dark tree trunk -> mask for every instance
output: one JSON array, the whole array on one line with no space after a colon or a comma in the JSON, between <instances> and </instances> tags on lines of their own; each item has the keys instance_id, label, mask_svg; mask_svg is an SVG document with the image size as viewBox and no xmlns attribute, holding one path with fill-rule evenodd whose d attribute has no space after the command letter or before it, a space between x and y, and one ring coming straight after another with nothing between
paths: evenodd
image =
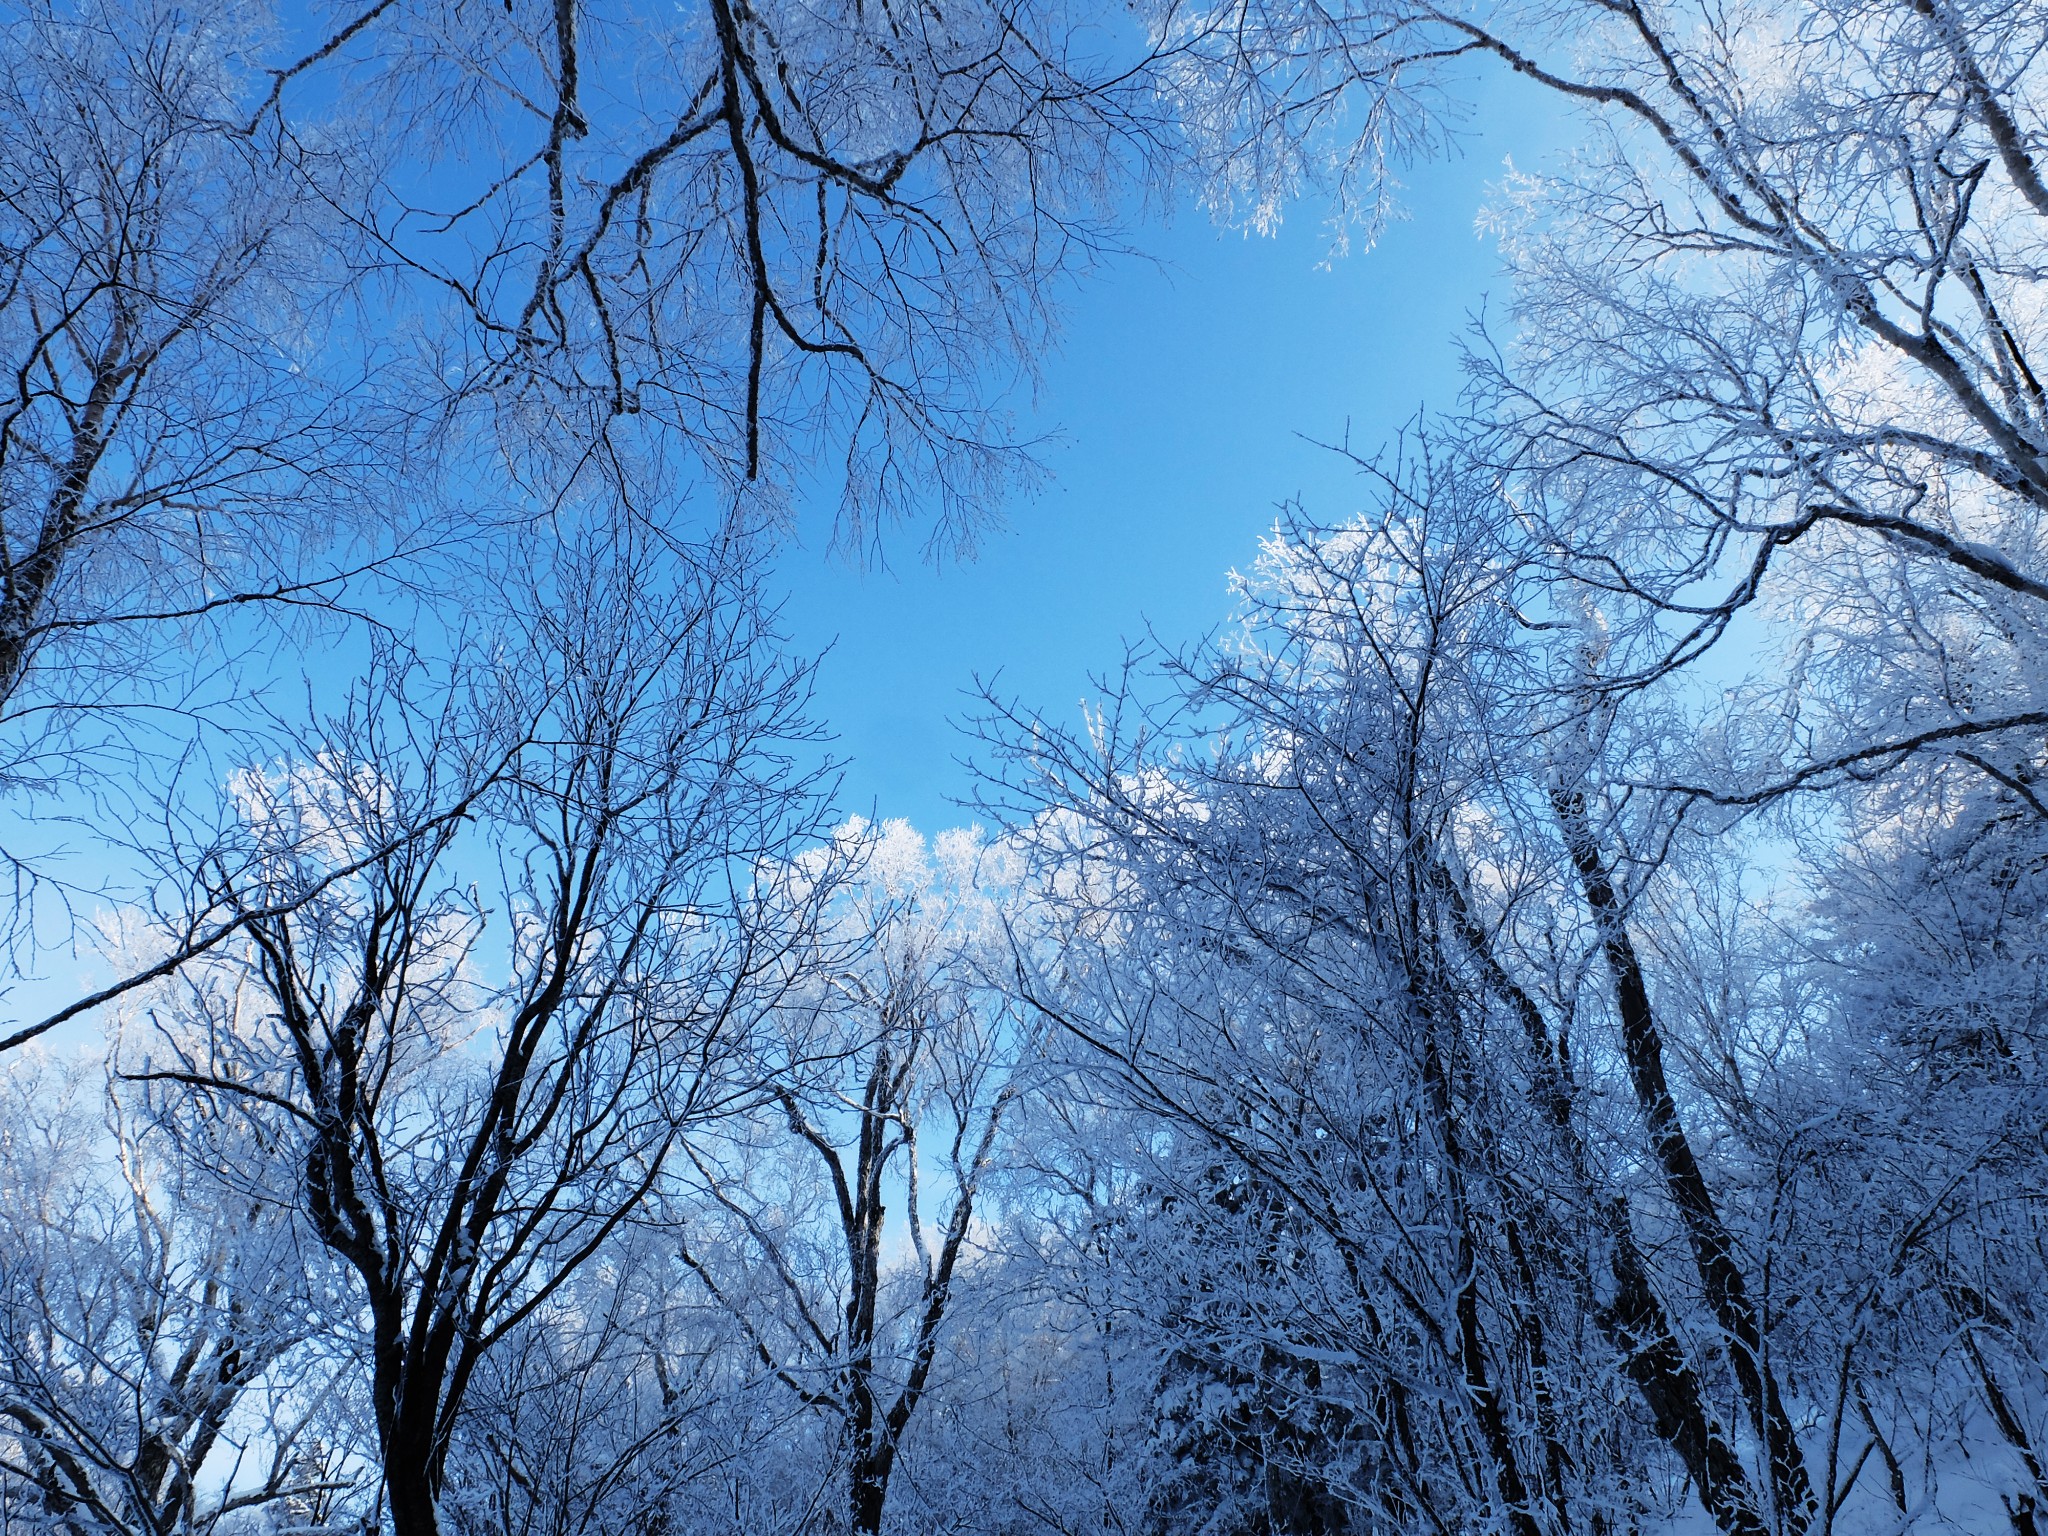
<instances>
[{"instance_id":1,"label":"dark tree trunk","mask_svg":"<svg viewBox=\"0 0 2048 1536\"><path fill-rule=\"evenodd\" d=\"M857 1461L852 1473L851 1506L854 1530L862 1536L877 1536L881 1529L887 1489L888 1469L886 1459L869 1456Z\"/></svg>"},{"instance_id":2,"label":"dark tree trunk","mask_svg":"<svg viewBox=\"0 0 2048 1536\"><path fill-rule=\"evenodd\" d=\"M1818 1511L1797 1435L1768 1362L1761 1325L1732 1241L1690 1142L1664 1069L1661 1031L1648 996L1645 977L1608 870L1589 827L1582 794L1560 791L1552 798L1610 971L1631 1084L1669 1195L1678 1212L1755 1431L1766 1449L1772 1490L1782 1528L1793 1536L1803 1536Z\"/></svg>"},{"instance_id":3,"label":"dark tree trunk","mask_svg":"<svg viewBox=\"0 0 2048 1536\"><path fill-rule=\"evenodd\" d=\"M1449 899L1453 921L1492 989L1513 1009L1522 1026L1531 1056L1531 1091L1537 1107L1552 1124L1580 1192L1607 1237L1607 1263L1615 1291L1606 1303L1590 1301L1595 1323L1621 1358L1624 1370L1650 1413L1656 1433L1680 1458L1709 1513L1726 1536L1766 1536L1767 1528L1745 1470L1712 1414L1634 1240L1625 1201L1601 1192L1574 1117L1575 1089L1567 1053L1554 1038L1537 1002L1507 973L1448 870L1439 864L1432 878ZM1530 1273L1523 1284L1533 1297L1534 1277ZM1519 1250L1519 1240L1511 1225L1508 1239Z\"/></svg>"},{"instance_id":4,"label":"dark tree trunk","mask_svg":"<svg viewBox=\"0 0 2048 1536\"><path fill-rule=\"evenodd\" d=\"M379 1426L385 1486L394 1536L438 1536L437 1501L440 1459L435 1452L433 1393L423 1408L416 1388L421 1387L415 1362L408 1358L401 1340L393 1340L391 1360L380 1363L379 1376L391 1380L393 1396Z\"/></svg>"}]
</instances>

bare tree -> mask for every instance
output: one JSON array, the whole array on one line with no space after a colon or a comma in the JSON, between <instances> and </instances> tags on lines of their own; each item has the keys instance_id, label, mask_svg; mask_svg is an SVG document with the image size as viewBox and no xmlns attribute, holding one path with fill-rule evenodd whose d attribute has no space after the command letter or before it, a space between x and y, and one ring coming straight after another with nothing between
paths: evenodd
<instances>
[{"instance_id":1,"label":"bare tree","mask_svg":"<svg viewBox=\"0 0 2048 1536\"><path fill-rule=\"evenodd\" d=\"M928 1396L1003 1120L1024 1087L1032 1033L981 967L1002 952L996 892L976 881L979 848L965 834L947 834L932 861L918 835L901 822L885 824L865 850L865 876L849 889L839 918L859 960L820 967L782 1016L788 1065L775 1079L775 1108L725 1141L692 1144L688 1159L705 1206L706 1237L684 1234L683 1258L712 1298L731 1313L765 1371L836 1429L844 1480L843 1528L870 1536L880 1531L906 1433ZM894 1265L884 1249L890 1205L900 1201L906 1256Z\"/></svg>"},{"instance_id":2,"label":"bare tree","mask_svg":"<svg viewBox=\"0 0 2048 1536\"><path fill-rule=\"evenodd\" d=\"M247 912L239 963L263 1004L258 1019L164 1040L139 1076L185 1093L172 1101L194 1157L222 1156L200 1139L214 1122L251 1125L298 1152L298 1179L269 1195L294 1207L348 1270L367 1316L366 1363L389 1520L405 1536L434 1531L453 1430L484 1357L538 1310L632 1218L691 1129L758 1100L753 1030L784 987L803 918L761 874L785 862L811 826L812 783L782 755L803 735L804 672L780 659L740 542L706 549L688 586L663 591L628 551L562 559L526 614L517 646L497 637L435 707L423 707L412 673L374 677L305 757L242 783L253 838L276 851L266 864L198 871ZM479 894L482 878L497 880L496 911Z\"/></svg>"},{"instance_id":3,"label":"bare tree","mask_svg":"<svg viewBox=\"0 0 2048 1536\"><path fill-rule=\"evenodd\" d=\"M3 1087L10 1101L0 1139L6 1189L0 1228L0 1478L14 1523L81 1536L168 1536L230 1528L248 1512L335 1503L350 1481L323 1464L315 1439L328 1403L323 1387L342 1367L317 1336L327 1323L322 1266L308 1263L292 1219L184 1160L153 1126L136 1090L95 1058L70 1071L30 1058L16 1058ZM275 1152L249 1140L240 1144L243 1166L259 1165Z\"/></svg>"},{"instance_id":4,"label":"bare tree","mask_svg":"<svg viewBox=\"0 0 2048 1536\"><path fill-rule=\"evenodd\" d=\"M1476 348L1478 429L1570 591L1596 602L1613 646L1603 688L1628 692L1687 676L1712 651L1718 668L1764 641L1784 662L1762 671L1690 761L1645 762L1627 772L1740 808L1930 755L2000 782L2029 783L2045 723L2038 690L2047 471L2037 250L2048 197L2038 159L2048 114L2040 16L1993 0L1822 0L1730 6L1638 1L1454 6L1387 0L1341 10L1282 0L1227 0L1180 14L1189 63L1174 76L1183 114L1257 214L1306 178L1331 178L1373 207L1400 152L1426 148L1481 64L1498 66L1583 114L1584 141L1554 169L1514 168L1492 208L1513 278L1513 344Z\"/></svg>"},{"instance_id":5,"label":"bare tree","mask_svg":"<svg viewBox=\"0 0 2048 1536\"><path fill-rule=\"evenodd\" d=\"M442 1511L449 1530L510 1536L565 1536L629 1529L678 1535L706 1528L705 1510L724 1512L727 1481L777 1439L784 1426L755 1410L764 1399L750 1358L727 1320L701 1302L659 1224L647 1222L608 1241L600 1264L585 1267L487 1354L469 1390L464 1413L454 1426ZM777 1446L793 1462L794 1445ZM785 1463L781 1481L796 1482Z\"/></svg>"},{"instance_id":6,"label":"bare tree","mask_svg":"<svg viewBox=\"0 0 2048 1536\"><path fill-rule=\"evenodd\" d=\"M333 92L346 90L374 177L351 205L373 258L429 316L452 397L484 407L506 451L544 488L598 475L642 498L694 481L720 487L837 483L845 537L857 545L896 512L936 505L940 539L965 541L1024 463L999 398L1044 346L1058 281L1109 247L1115 197L1131 168L1165 152L1174 137L1151 99L1147 38L1060 0L991 0L943 8L714 0L683 7L550 0L487 10L426 0L381 0L347 12L282 69L258 122L334 121Z\"/></svg>"},{"instance_id":7,"label":"bare tree","mask_svg":"<svg viewBox=\"0 0 2048 1536\"><path fill-rule=\"evenodd\" d=\"M332 299L350 275L328 248L338 227L324 208L318 161L275 133L251 134L237 118L249 79L235 60L261 36L263 16L233 3L192 8L93 0L74 7L36 0L8 11L0 99L0 349L8 384L0 404L0 712L11 737L9 780L64 776L70 757L44 755L96 707L148 701L152 682L179 698L176 669L165 675L166 637L256 605L291 611L333 605L346 589L339 565L370 558L349 533L363 528L374 456L399 452L397 439L375 440L347 382L364 361L332 356Z\"/></svg>"},{"instance_id":8,"label":"bare tree","mask_svg":"<svg viewBox=\"0 0 2048 1536\"><path fill-rule=\"evenodd\" d=\"M1130 1133L1144 1192L1128 1215L1147 1321L1163 1342L1158 1530L1213 1516L1221 1530L1477 1529L1530 1533L1627 1523L1652 1500L1644 1425L1621 1406L1628 1382L1686 1468L1745 1481L1730 1435L1716 1425L1659 1279L1640 1252L1628 1183L1593 1155L1574 996L1520 942L1545 936L1560 891L1510 721L1528 707L1513 604L1524 579L1491 487L1452 451L1385 468L1376 514L1333 530L1286 526L1244 585L1246 627L1232 639L1127 679L1080 737L1013 716L990 727L1044 867L1051 957L1019 979L1029 1000L1096 1054L1103 1095L1154 1128Z\"/></svg>"},{"instance_id":9,"label":"bare tree","mask_svg":"<svg viewBox=\"0 0 2048 1536\"><path fill-rule=\"evenodd\" d=\"M1528 342L1491 386L1529 497L1572 584L1595 595L1611 635L1607 688L1645 686L1720 647L1740 614L1785 663L1758 676L1692 767L1651 770L1738 807L1793 789L1882 773L1913 757L1945 758L1994 779L2025 779L2042 733L2034 676L2040 655L2044 416L2037 384L2039 276L2029 255L2048 210L2028 149L2043 113L2037 17L1946 1L1869 8L1812 3L1790 13L1720 14L1697 28L1683 7L1603 21L1595 68L1557 67L1559 88L1601 103L1606 125L1582 169L1510 185L1509 250ZM1758 25L1785 40L1769 62L1743 40Z\"/></svg>"}]
</instances>

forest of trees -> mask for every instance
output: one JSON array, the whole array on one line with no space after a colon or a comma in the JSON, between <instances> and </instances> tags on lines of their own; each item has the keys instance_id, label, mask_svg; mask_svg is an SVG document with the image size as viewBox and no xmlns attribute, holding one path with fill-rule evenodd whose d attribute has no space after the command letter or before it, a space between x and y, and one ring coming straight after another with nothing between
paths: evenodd
<instances>
[{"instance_id":1,"label":"forest of trees","mask_svg":"<svg viewBox=\"0 0 2048 1536\"><path fill-rule=\"evenodd\" d=\"M2048 1504L2048 7L2039 0L566 0L5 0L0 5L0 862L0 1531L75 1536L830 1536L2044 1535ZM1076 722L990 690L962 747L980 775L968 831L846 816L808 659L786 639L773 565L798 515L829 517L842 551L1003 559L991 521L1042 474L1010 403L1049 353L1065 294L1178 203L1256 233L1295 209L1368 237L1397 207L1394 180L1505 80L1555 105L1570 145L1510 170L1489 207L1509 298L1467 342L1463 399L1354 459L1356 504L1291 512L1247 559L1212 639L1134 652Z\"/></svg>"}]
</instances>

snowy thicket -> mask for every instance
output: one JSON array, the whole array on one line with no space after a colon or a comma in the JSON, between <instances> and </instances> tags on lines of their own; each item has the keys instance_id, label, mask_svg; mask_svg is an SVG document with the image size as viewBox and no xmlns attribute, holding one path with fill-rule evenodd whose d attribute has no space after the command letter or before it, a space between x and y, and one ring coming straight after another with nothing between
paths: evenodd
<instances>
[{"instance_id":1,"label":"snowy thicket","mask_svg":"<svg viewBox=\"0 0 2048 1536\"><path fill-rule=\"evenodd\" d=\"M2048 1503L2048 12L1993 0L1396 0L1185 3L381 0L334 14L230 0L9 0L0 19L0 710L14 1022L0 1030L0 1530L90 1536L824 1532L1202 1536L2040 1533ZM1371 228L1400 160L1434 148L1489 70L1514 72L1580 116L1575 146L1494 190L1512 313L1473 345L1465 406L1358 460L1360 506L1284 518L1237 579L1238 610L1206 645L1132 657L1077 724L990 695L975 728L981 827L947 832L839 816L801 661L778 634L771 559L788 504L824 486L857 547L911 512L958 545L1029 464L997 405L1046 344L1058 283L1183 189L1254 228L1311 195Z\"/></svg>"}]
</instances>

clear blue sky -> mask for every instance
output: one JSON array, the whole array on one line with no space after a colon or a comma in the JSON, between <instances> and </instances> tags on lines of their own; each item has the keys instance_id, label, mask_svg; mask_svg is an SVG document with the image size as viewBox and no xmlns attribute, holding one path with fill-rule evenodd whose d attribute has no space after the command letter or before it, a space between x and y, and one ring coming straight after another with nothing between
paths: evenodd
<instances>
[{"instance_id":1,"label":"clear blue sky","mask_svg":"<svg viewBox=\"0 0 2048 1536\"><path fill-rule=\"evenodd\" d=\"M1227 571L1249 563L1280 502L1298 496L1318 518L1341 518L1359 503L1355 472L1304 438L1373 446L1426 406L1451 408L1463 383L1454 342L1483 303L1504 322L1506 297L1493 240L1477 235L1474 219L1507 154L1527 167L1563 135L1542 104L1489 79L1459 155L1408 170L1402 200L1410 217L1390 227L1376 247L1319 267L1328 241L1316 207L1301 207L1271 240L1218 230L1194 210L1140 238L1164 265L1124 261L1097 275L1071 307L1062 347L1048 366L1034 426L1061 435L1047 457L1055 479L1044 493L1010 508L1008 531L988 538L976 562L936 569L918 562L918 529L898 534L889 571L861 573L809 546L785 556L789 630L803 650L831 649L820 674L817 705L847 763L845 809L908 818L928 832L968 819L955 805L971 786L955 721L968 712L977 673L1046 717L1072 724L1092 673L1111 668L1148 624L1170 644L1194 640L1228 616Z\"/></svg>"}]
</instances>

